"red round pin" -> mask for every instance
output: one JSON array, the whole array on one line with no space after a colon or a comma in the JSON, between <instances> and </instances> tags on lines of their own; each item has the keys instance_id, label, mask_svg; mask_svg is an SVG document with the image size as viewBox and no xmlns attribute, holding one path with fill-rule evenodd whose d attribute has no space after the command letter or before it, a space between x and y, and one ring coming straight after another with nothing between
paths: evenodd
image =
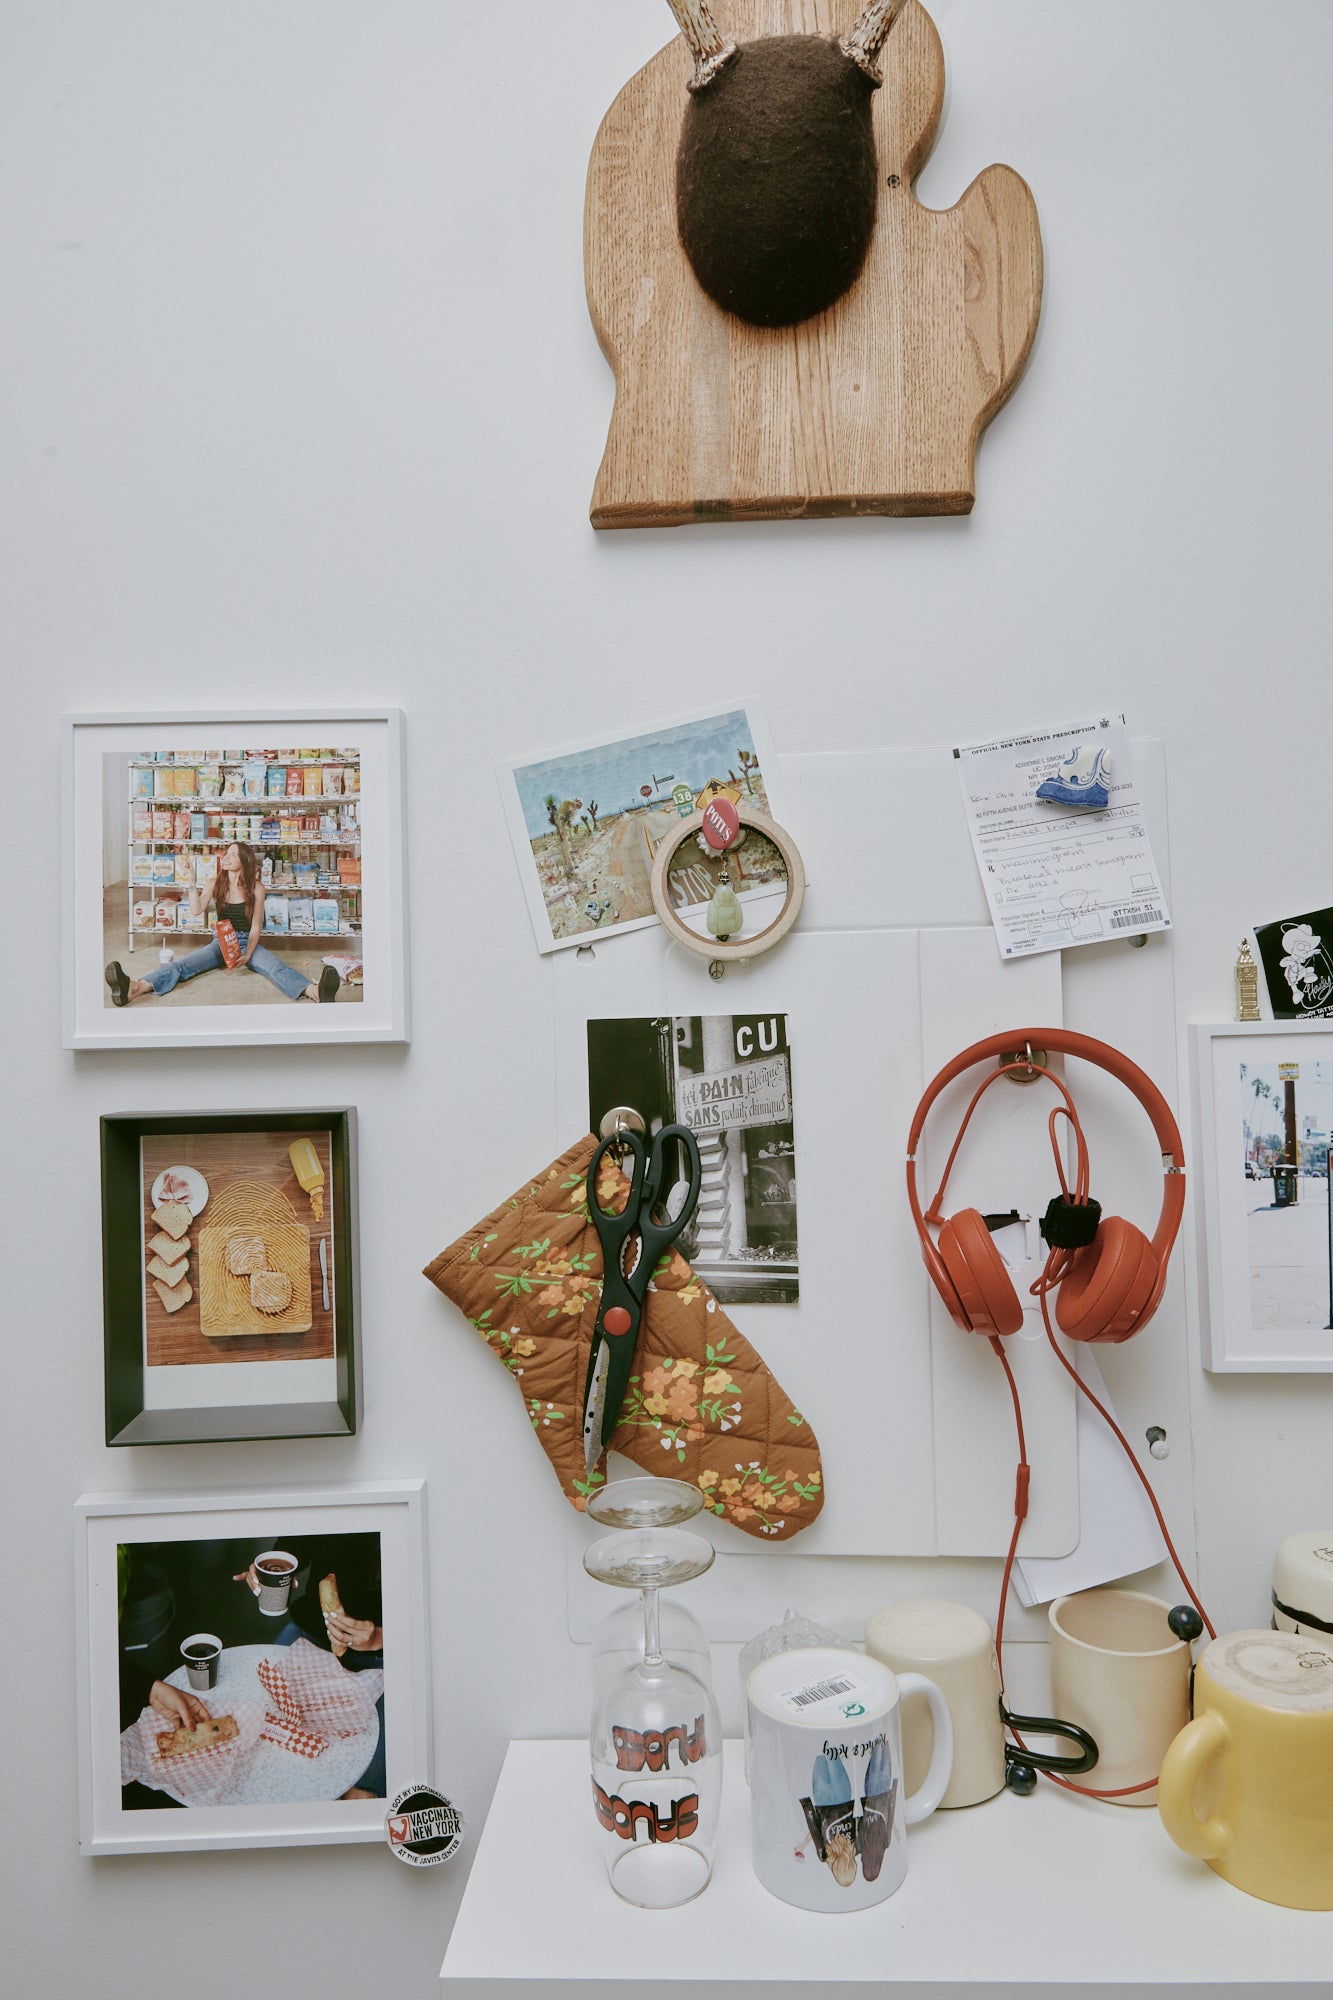
<instances>
[{"instance_id":1,"label":"red round pin","mask_svg":"<svg viewBox=\"0 0 1333 2000\"><path fill-rule=\"evenodd\" d=\"M630 1330L632 1320L629 1311L622 1307L613 1307L606 1312L603 1321L604 1332L613 1337L622 1336Z\"/></svg>"},{"instance_id":2,"label":"red round pin","mask_svg":"<svg viewBox=\"0 0 1333 2000\"><path fill-rule=\"evenodd\" d=\"M719 852L725 851L733 845L740 831L740 816L736 806L730 799L720 796L713 799L703 813L702 830L704 838L710 847Z\"/></svg>"}]
</instances>

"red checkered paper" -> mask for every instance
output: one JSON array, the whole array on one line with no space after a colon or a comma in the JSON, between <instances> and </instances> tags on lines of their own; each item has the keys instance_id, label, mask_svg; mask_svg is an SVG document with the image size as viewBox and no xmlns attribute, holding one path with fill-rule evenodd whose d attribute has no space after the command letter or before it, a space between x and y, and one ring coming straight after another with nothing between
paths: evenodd
<instances>
[{"instance_id":1,"label":"red checkered paper","mask_svg":"<svg viewBox=\"0 0 1333 2000\"><path fill-rule=\"evenodd\" d=\"M302 1711L292 1696L287 1680L273 1663L264 1661L256 1668L258 1678L267 1690L277 1712L267 1711L261 1740L311 1759L321 1756L327 1746L325 1738L302 1728Z\"/></svg>"},{"instance_id":2,"label":"red checkered paper","mask_svg":"<svg viewBox=\"0 0 1333 2000\"><path fill-rule=\"evenodd\" d=\"M354 1674L343 1667L334 1655L301 1638L285 1651L280 1661L263 1661L256 1671L272 1697L272 1707L278 1712L267 1719L275 1724L319 1739L321 1750L327 1741L358 1736L373 1725L375 1704L383 1690L383 1671L375 1668Z\"/></svg>"}]
</instances>

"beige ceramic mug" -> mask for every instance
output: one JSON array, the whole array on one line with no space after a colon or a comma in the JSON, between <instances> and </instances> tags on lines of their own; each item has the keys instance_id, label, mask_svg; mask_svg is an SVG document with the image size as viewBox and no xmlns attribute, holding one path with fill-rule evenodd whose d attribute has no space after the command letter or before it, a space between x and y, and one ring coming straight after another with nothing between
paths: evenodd
<instances>
[{"instance_id":1,"label":"beige ceramic mug","mask_svg":"<svg viewBox=\"0 0 1333 2000\"><path fill-rule=\"evenodd\" d=\"M951 1715L954 1747L951 1779L939 1803L942 1809L966 1807L993 1797L1005 1787L1004 1731L1000 1711L1001 1688L993 1632L983 1615L964 1605L940 1600L912 1599L891 1605L872 1615L866 1630L866 1651L900 1675L917 1674L932 1682L944 1697ZM902 1714L905 1784L913 1792L923 1781L933 1753L934 1730L931 1708L924 1694L915 1691L904 1696Z\"/></svg>"},{"instance_id":2,"label":"beige ceramic mug","mask_svg":"<svg viewBox=\"0 0 1333 2000\"><path fill-rule=\"evenodd\" d=\"M1190 1647L1171 1632L1168 1622L1170 1606L1146 1593L1109 1587L1058 1598L1049 1608L1052 1713L1088 1731L1099 1746L1099 1763L1083 1782L1100 1792L1127 1792L1117 1803L1152 1806L1158 1800L1155 1782L1166 1750L1188 1719Z\"/></svg>"}]
</instances>

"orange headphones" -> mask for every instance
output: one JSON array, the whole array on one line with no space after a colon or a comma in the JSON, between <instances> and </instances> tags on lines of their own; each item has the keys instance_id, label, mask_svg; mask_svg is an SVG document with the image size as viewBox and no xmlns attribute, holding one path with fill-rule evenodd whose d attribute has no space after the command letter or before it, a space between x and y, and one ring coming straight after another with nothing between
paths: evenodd
<instances>
[{"instance_id":1,"label":"orange headphones","mask_svg":"<svg viewBox=\"0 0 1333 2000\"><path fill-rule=\"evenodd\" d=\"M1109 1045L1071 1031L1033 1028L991 1037L964 1050L930 1083L914 1115L907 1144L907 1190L928 1273L956 1324L987 1337L1001 1363L1013 1402L1018 1454L1013 1526L1003 1571L996 1624L996 1653L1001 1675L1001 1715L1018 1748L1006 1745L1006 1782L1017 1792L1032 1790L1038 1768L1061 1787L1099 1798L1121 1798L1148 1790L1156 1780L1106 1791L1075 1783L1072 1775L1096 1766L1096 1744L1065 1722L1011 1714L1003 1692L1004 1625L1010 1578L1029 1498L1030 1474L1018 1386L1000 1337L1020 1331L1023 1304L991 1236L990 1224L1011 1219L984 1216L974 1208L943 1218L939 1205L968 1125L982 1096L1001 1076L1043 1077L1063 1099L1049 1114L1048 1130L1060 1186L1040 1225L1049 1252L1032 1292L1039 1302L1045 1334L1056 1359L1117 1437L1159 1523L1167 1549L1199 1618L1183 1606L1170 1613L1171 1630L1182 1637L1215 1632L1175 1549L1157 1497L1123 1431L1064 1354L1053 1334L1049 1296L1056 1294L1055 1321L1071 1340L1120 1343L1148 1322L1160 1301L1185 1204L1185 1168L1180 1129L1164 1097L1142 1070ZM1152 1238L1121 1217L1105 1217L1090 1195L1088 1150L1073 1097L1036 1051L1079 1057L1109 1072L1128 1088L1147 1112L1160 1146L1164 1181L1160 1213ZM916 1150L928 1113L940 1093L967 1069L1000 1056L1001 1062L974 1092L947 1159L938 1191L923 1213L917 1189ZM1019 1730L1070 1736L1082 1745L1083 1755L1066 1757L1031 1751ZM1072 1126L1076 1155L1074 1187L1068 1186L1056 1126L1062 1117Z\"/></svg>"},{"instance_id":2,"label":"orange headphones","mask_svg":"<svg viewBox=\"0 0 1333 2000\"><path fill-rule=\"evenodd\" d=\"M1019 1331L1024 1309L984 1216L973 1207L943 1218L939 1206L964 1135L981 1096L1003 1075L1036 1073L1055 1086L1064 1101L1051 1112L1047 1124L1062 1192L1049 1205L1040 1227L1050 1253L1035 1292L1057 1291L1055 1320L1069 1339L1093 1342L1121 1342L1146 1325L1160 1301L1185 1201L1185 1164L1179 1127L1163 1096L1146 1074L1121 1053L1096 1039L1066 1030L1028 1029L992 1036L965 1049L930 1083L913 1117L907 1145L907 1192L929 1276L957 1325L993 1339ZM1109 1072L1127 1087L1147 1112L1161 1148L1164 1179L1161 1210L1151 1239L1123 1217L1105 1216L1090 1195L1087 1145L1072 1096L1062 1080L1031 1055L1032 1050L1079 1057ZM940 1093L964 1071L986 1060L1009 1055L975 1091L949 1154L938 1191L923 1213L916 1182L916 1150L928 1113ZM1074 1188L1067 1184L1055 1123L1062 1117L1072 1126L1077 1161Z\"/></svg>"}]
</instances>

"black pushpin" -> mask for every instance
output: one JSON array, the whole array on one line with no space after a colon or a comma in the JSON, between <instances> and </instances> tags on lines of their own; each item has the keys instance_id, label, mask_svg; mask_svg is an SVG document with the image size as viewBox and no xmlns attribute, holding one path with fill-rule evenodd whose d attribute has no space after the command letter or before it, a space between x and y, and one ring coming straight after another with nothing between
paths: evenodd
<instances>
[{"instance_id":1,"label":"black pushpin","mask_svg":"<svg viewBox=\"0 0 1333 2000\"><path fill-rule=\"evenodd\" d=\"M1192 1604L1179 1604L1168 1613L1168 1625L1174 1637L1190 1645L1201 1636L1204 1628L1202 1617Z\"/></svg>"},{"instance_id":2,"label":"black pushpin","mask_svg":"<svg viewBox=\"0 0 1333 2000\"><path fill-rule=\"evenodd\" d=\"M1014 1762L1006 1764L1005 1779L1006 1786L1017 1796L1028 1796L1035 1790L1037 1783L1037 1772L1031 1765L1023 1762Z\"/></svg>"},{"instance_id":3,"label":"black pushpin","mask_svg":"<svg viewBox=\"0 0 1333 2000\"><path fill-rule=\"evenodd\" d=\"M830 308L857 280L868 253L876 220L879 178L872 115L872 95L882 81L876 59L905 0L871 0L848 35L835 39L809 34L771 36L736 45L718 29L707 0L669 0L695 61L677 159L677 219L682 244L701 287L716 303L752 324L772 328L796 324Z\"/></svg>"}]
</instances>

